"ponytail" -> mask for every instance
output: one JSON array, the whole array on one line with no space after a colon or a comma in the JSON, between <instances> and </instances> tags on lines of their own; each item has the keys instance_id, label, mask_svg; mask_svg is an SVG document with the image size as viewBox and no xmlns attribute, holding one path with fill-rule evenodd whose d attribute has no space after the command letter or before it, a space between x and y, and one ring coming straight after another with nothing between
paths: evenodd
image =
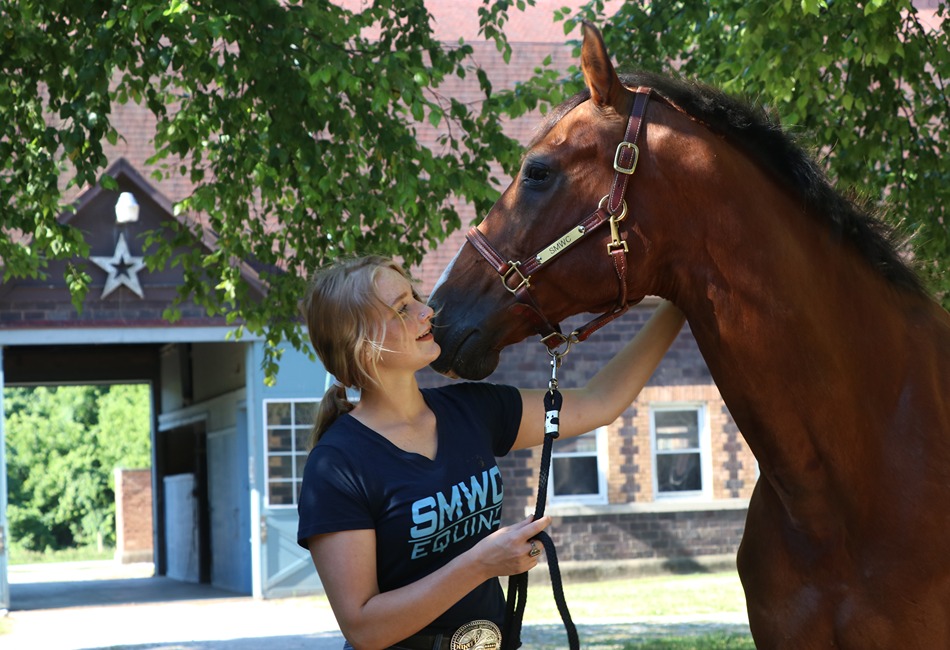
<instances>
[{"instance_id":1,"label":"ponytail","mask_svg":"<svg viewBox=\"0 0 950 650\"><path fill-rule=\"evenodd\" d=\"M307 293L300 306L313 348L326 371L337 380L327 389L318 409L310 437L311 448L316 445L320 438L339 416L352 410L356 406L347 399L345 386L362 390L377 383L375 366L379 356L386 326L381 314L387 314L391 307L380 300L377 294L376 276L383 269L390 269L400 274L411 282L411 278L401 266L391 259L371 255L357 258L339 260L315 273Z\"/></svg>"},{"instance_id":2,"label":"ponytail","mask_svg":"<svg viewBox=\"0 0 950 650\"><path fill-rule=\"evenodd\" d=\"M355 405L348 400L345 386L334 381L327 390L319 405L310 436L309 443L311 449L316 446L324 432L329 428L338 417L351 411Z\"/></svg>"}]
</instances>

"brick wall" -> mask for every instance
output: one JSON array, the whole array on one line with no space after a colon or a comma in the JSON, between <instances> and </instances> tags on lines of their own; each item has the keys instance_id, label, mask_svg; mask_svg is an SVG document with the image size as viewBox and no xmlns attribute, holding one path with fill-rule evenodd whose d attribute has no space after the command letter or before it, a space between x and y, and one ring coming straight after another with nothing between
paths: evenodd
<instances>
[{"instance_id":1,"label":"brick wall","mask_svg":"<svg viewBox=\"0 0 950 650\"><path fill-rule=\"evenodd\" d=\"M559 559L573 561L658 558L681 560L690 557L735 554L744 528L745 509L712 510L602 514L586 516L555 517L551 528Z\"/></svg>"},{"instance_id":2,"label":"brick wall","mask_svg":"<svg viewBox=\"0 0 950 650\"><path fill-rule=\"evenodd\" d=\"M116 560L123 563L142 562L153 562L153 535L151 471L147 469L115 469L116 518Z\"/></svg>"}]
</instances>

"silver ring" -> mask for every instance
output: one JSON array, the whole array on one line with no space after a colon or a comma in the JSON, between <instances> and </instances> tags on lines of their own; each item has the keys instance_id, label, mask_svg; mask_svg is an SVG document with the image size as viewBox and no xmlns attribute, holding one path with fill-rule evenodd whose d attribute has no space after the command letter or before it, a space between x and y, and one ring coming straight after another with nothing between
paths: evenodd
<instances>
[{"instance_id":1,"label":"silver ring","mask_svg":"<svg viewBox=\"0 0 950 650\"><path fill-rule=\"evenodd\" d=\"M536 557L541 554L542 550L536 546L536 541L532 540L529 552L529 557Z\"/></svg>"}]
</instances>

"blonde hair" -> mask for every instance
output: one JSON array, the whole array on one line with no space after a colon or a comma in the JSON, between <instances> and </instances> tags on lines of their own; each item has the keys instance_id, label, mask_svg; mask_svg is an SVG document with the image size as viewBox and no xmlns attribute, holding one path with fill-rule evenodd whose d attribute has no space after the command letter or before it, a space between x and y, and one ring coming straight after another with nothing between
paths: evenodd
<instances>
[{"instance_id":1,"label":"blonde hair","mask_svg":"<svg viewBox=\"0 0 950 650\"><path fill-rule=\"evenodd\" d=\"M327 390L319 406L310 438L311 447L315 446L322 435L339 416L352 410L355 406L347 399L346 388L351 387L361 390L376 383L376 364L383 350L381 344L385 335L385 319L380 316L392 308L377 297L376 280L381 269L392 269L412 282L407 272L392 259L372 255L341 260L317 272L313 277L306 297L301 306L313 348L327 371L337 379Z\"/></svg>"}]
</instances>

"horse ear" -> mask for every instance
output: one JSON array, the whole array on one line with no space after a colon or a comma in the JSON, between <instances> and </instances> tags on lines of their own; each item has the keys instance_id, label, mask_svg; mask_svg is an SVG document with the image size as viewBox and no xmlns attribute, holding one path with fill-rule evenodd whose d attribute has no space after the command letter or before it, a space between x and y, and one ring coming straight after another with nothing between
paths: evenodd
<instances>
[{"instance_id":1,"label":"horse ear","mask_svg":"<svg viewBox=\"0 0 950 650\"><path fill-rule=\"evenodd\" d=\"M600 32L594 25L587 21L583 21L582 25L583 33L583 40L581 56L581 66L586 84L590 91L592 101L599 106L619 106L619 98L626 92L614 68Z\"/></svg>"}]
</instances>

